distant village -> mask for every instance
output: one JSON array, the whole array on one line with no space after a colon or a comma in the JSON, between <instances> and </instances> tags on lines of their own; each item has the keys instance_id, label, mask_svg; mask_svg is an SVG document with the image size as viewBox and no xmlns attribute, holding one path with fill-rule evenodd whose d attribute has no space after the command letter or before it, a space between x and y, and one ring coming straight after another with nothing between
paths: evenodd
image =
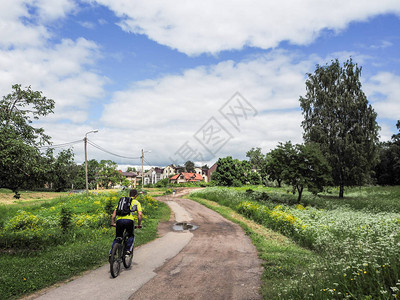
<instances>
[{"instance_id":1,"label":"distant village","mask_svg":"<svg viewBox=\"0 0 400 300\"><path fill-rule=\"evenodd\" d=\"M143 184L146 185L151 184L155 184L161 180L165 179L169 179L169 183L176 183L201 182L201 181L208 182L210 181L212 173L217 169L217 165L216 163L209 168L194 167L194 172L186 172L185 167L172 164L165 167L153 167L143 172L127 172L119 171L126 179L130 181L132 186L135 186L142 183L142 176L143 178Z\"/></svg>"}]
</instances>

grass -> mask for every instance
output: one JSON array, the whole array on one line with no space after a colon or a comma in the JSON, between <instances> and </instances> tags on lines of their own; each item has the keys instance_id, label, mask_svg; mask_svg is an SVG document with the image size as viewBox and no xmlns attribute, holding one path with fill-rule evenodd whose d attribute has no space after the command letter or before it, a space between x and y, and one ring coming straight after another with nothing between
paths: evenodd
<instances>
[{"instance_id":1,"label":"grass","mask_svg":"<svg viewBox=\"0 0 400 300\"><path fill-rule=\"evenodd\" d=\"M343 199L338 199L336 195L337 193L337 189L331 189L323 193L318 197L311 197L309 196L305 198L305 203L321 208L330 209L339 207L348 207L354 210L366 210L378 212L391 212L400 213L400 186L368 186L363 188L358 187L348 188L345 191L345 195Z\"/></svg>"},{"instance_id":2,"label":"grass","mask_svg":"<svg viewBox=\"0 0 400 300\"><path fill-rule=\"evenodd\" d=\"M277 281L264 281L264 299L395 299L399 297L400 281L400 234L399 201L400 187L368 187L348 189L345 199L336 198L328 194L317 197L306 193L302 205L293 204L293 194L282 192L282 188L276 190L269 188L255 187L250 190L243 188L211 188L193 193L191 197L206 198L217 202L254 221L264 228L271 229L281 233L298 245L296 249L302 249L300 257L290 250L295 262L304 261L306 268L299 268L305 272L296 272L297 266L285 258L280 268L288 271L277 275L272 268L266 268L264 278L281 278ZM266 266L271 262L271 249L266 246L260 247L264 243L271 245L271 238L267 235L258 235L253 240L260 253L260 257L265 257ZM307 248L309 254L303 257L305 250L299 246ZM269 295L266 291L266 287L272 287ZM254 230L250 230L250 236L254 234ZM283 248L285 244L279 243ZM234 219L240 219L236 215Z\"/></svg>"},{"instance_id":3,"label":"grass","mask_svg":"<svg viewBox=\"0 0 400 300\"><path fill-rule=\"evenodd\" d=\"M0 191L0 205L29 205L36 204L39 202L44 202L59 197L63 197L69 194L66 192L61 193L59 192L46 192L24 191L20 191L20 199L14 199L14 193L10 190L1 188Z\"/></svg>"},{"instance_id":4,"label":"grass","mask_svg":"<svg viewBox=\"0 0 400 300\"><path fill-rule=\"evenodd\" d=\"M67 197L48 200L44 203L26 206L16 205L4 205L0 207L0 221L3 225L0 229L1 244L4 245L0 249L0 299L17 299L25 295L80 274L86 270L95 268L107 263L109 250L115 234L115 229L109 227L109 218L104 211L105 207L109 202L113 208L119 198L119 193L104 193L97 195L91 195L88 199L83 195L72 195ZM156 238L158 222L169 219L170 211L167 205L148 197L141 200L144 210L143 229L136 231L135 247L144 244ZM63 234L59 224L60 213L62 208L72 211L72 227ZM27 226L19 229L14 229L23 225ZM12 243L5 244L5 240Z\"/></svg>"}]
</instances>

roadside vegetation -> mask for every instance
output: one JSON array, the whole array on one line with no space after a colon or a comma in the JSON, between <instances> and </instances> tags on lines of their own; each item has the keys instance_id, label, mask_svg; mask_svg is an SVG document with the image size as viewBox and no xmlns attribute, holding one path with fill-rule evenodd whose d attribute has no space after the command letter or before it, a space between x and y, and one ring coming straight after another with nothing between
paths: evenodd
<instances>
[{"instance_id":1,"label":"roadside vegetation","mask_svg":"<svg viewBox=\"0 0 400 300\"><path fill-rule=\"evenodd\" d=\"M208 199L226 207L217 211L230 209L262 226L266 230L273 230L277 237L279 233L289 238L290 242L282 238L271 238L268 234L264 236L248 224L253 224L236 217L231 217L242 225L249 234L259 251L261 258L265 260L264 284L262 290L265 299L395 299L399 297L400 253L400 207L398 201L400 193L400 187L368 187L348 189L345 199L330 196L331 190L321 196L314 196L310 193L305 193L301 204L297 204L297 198L284 188L245 187L239 188L228 188L213 187L191 193L192 199ZM280 256L274 258L275 249L279 249ZM215 208L215 203L207 206Z\"/></svg>"},{"instance_id":2,"label":"roadside vegetation","mask_svg":"<svg viewBox=\"0 0 400 300\"><path fill-rule=\"evenodd\" d=\"M126 192L107 192L96 194L90 194L88 198L83 194L72 194L35 204L29 201L24 204L0 205L0 299L15 299L79 274L86 270L98 267L107 263L109 249L115 234L115 229L110 226L111 214L121 196L126 196ZM157 225L160 220L168 220L170 215L169 208L163 203L157 201L149 195L138 196L144 211L143 228L136 231L135 247L157 238Z\"/></svg>"}]
</instances>

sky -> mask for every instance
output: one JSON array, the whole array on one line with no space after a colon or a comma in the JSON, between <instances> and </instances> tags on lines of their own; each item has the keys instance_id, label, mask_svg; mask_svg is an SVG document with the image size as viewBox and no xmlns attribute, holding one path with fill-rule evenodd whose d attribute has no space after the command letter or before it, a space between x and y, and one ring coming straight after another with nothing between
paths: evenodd
<instances>
[{"instance_id":1,"label":"sky","mask_svg":"<svg viewBox=\"0 0 400 300\"><path fill-rule=\"evenodd\" d=\"M342 64L350 58L362 68L361 82L363 91L377 114L381 141L387 141L397 130L395 125L400 116L400 0L311 0L251 1L201 0L142 1L130 0L1 0L0 5L0 86L1 96L9 95L13 84L19 83L24 87L29 86L55 101L55 112L34 123L52 137L53 145L69 144L62 149L73 148L76 163L84 162L84 136L88 138L88 159L112 160L122 167L141 165L141 155L143 149L145 166L163 166L193 161L198 165L211 165L220 157L230 156L243 160L251 148L260 147L265 154L282 142L302 143L302 114L298 99L306 94L305 83L308 73L313 73L317 65L325 65L337 58Z\"/></svg>"}]
</instances>

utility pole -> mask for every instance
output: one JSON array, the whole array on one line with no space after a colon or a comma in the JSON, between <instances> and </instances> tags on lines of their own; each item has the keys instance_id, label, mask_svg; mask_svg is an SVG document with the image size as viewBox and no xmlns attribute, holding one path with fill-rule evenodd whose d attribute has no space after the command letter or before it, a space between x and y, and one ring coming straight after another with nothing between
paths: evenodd
<instances>
[{"instance_id":1,"label":"utility pole","mask_svg":"<svg viewBox=\"0 0 400 300\"><path fill-rule=\"evenodd\" d=\"M143 164L144 158L144 153L149 153L152 151L150 150L144 151L142 148L141 152L141 156L142 170L142 189L143 191L144 179L144 168Z\"/></svg>"},{"instance_id":2,"label":"utility pole","mask_svg":"<svg viewBox=\"0 0 400 300\"><path fill-rule=\"evenodd\" d=\"M141 152L141 156L142 170L142 189L143 191L144 181L144 171L143 167L144 169L143 165L144 157L144 152L142 148Z\"/></svg>"},{"instance_id":3,"label":"utility pole","mask_svg":"<svg viewBox=\"0 0 400 300\"><path fill-rule=\"evenodd\" d=\"M85 172L86 190L86 196L88 196L88 178L87 161L87 135L90 133L95 133L99 131L97 129L95 130L90 131L85 134L84 142L85 160Z\"/></svg>"}]
</instances>

